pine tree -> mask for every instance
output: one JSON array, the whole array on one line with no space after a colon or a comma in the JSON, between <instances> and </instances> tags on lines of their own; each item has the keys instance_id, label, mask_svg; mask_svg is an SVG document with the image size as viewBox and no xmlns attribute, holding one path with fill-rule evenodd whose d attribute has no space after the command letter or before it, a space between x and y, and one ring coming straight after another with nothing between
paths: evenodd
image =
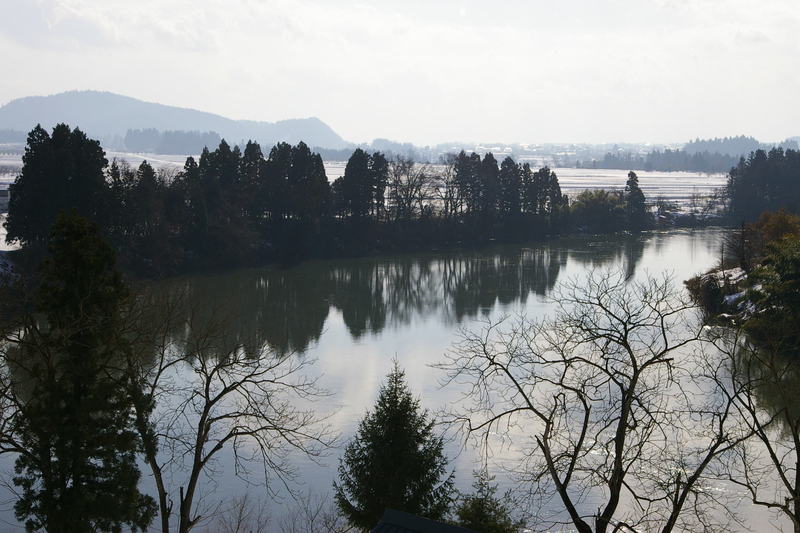
<instances>
[{"instance_id":1,"label":"pine tree","mask_svg":"<svg viewBox=\"0 0 800 533\"><path fill-rule=\"evenodd\" d=\"M497 210L500 193L499 172L497 162L492 153L490 152L485 154L480 167L480 209L483 215L493 217Z\"/></svg>"},{"instance_id":2,"label":"pine tree","mask_svg":"<svg viewBox=\"0 0 800 533\"><path fill-rule=\"evenodd\" d=\"M502 498L496 497L497 485L492 483L494 477L489 475L487 470L478 471L473 485L475 493L462 497L455 511L458 525L467 528L484 533L516 533L522 529L522 522L513 520L511 509L513 504L510 493L506 493Z\"/></svg>"},{"instance_id":3,"label":"pine tree","mask_svg":"<svg viewBox=\"0 0 800 533\"><path fill-rule=\"evenodd\" d=\"M106 196L105 169L107 162L105 155L98 141L90 139L77 128L72 130L64 123L54 127L51 136L38 124L28 135L21 173L12 185L8 216L6 223L8 242L18 241L24 244L46 242L52 225L61 211L75 209L83 216L99 222L101 217Z\"/></svg>"},{"instance_id":4,"label":"pine tree","mask_svg":"<svg viewBox=\"0 0 800 533\"><path fill-rule=\"evenodd\" d=\"M638 183L638 178L634 171L629 171L628 178L624 193L625 208L628 227L635 230L645 229L649 222L649 215L645 201L645 197Z\"/></svg>"},{"instance_id":5,"label":"pine tree","mask_svg":"<svg viewBox=\"0 0 800 533\"><path fill-rule=\"evenodd\" d=\"M364 150L357 148L348 160L342 179L342 191L345 203L350 216L353 220L360 221L370 213L373 193L373 188L370 167L370 157Z\"/></svg>"},{"instance_id":6,"label":"pine tree","mask_svg":"<svg viewBox=\"0 0 800 533\"><path fill-rule=\"evenodd\" d=\"M138 440L132 428L131 407L120 367L124 353L131 347L121 335L120 307L128 292L115 266L114 251L100 238L97 226L74 214L59 216L49 242L50 257L43 264L37 298L37 315L27 321L23 343L19 347L19 384L17 394L21 401L19 435L23 452L16 461L14 483L22 490L14 513L31 530L44 529L50 533L96 531L121 531L123 524L144 531L155 515L155 503L151 497L141 494L137 487L140 475L136 460Z\"/></svg>"},{"instance_id":7,"label":"pine tree","mask_svg":"<svg viewBox=\"0 0 800 533\"><path fill-rule=\"evenodd\" d=\"M521 203L522 211L527 214L538 214L538 189L539 185L538 180L535 179L529 163L525 162L522 166L521 171L521 184L522 192Z\"/></svg>"},{"instance_id":8,"label":"pine tree","mask_svg":"<svg viewBox=\"0 0 800 533\"><path fill-rule=\"evenodd\" d=\"M500 198L499 205L502 216L515 216L520 213L521 193L521 168L510 157L506 157L501 164L499 176L500 188Z\"/></svg>"},{"instance_id":9,"label":"pine tree","mask_svg":"<svg viewBox=\"0 0 800 533\"><path fill-rule=\"evenodd\" d=\"M347 446L339 467L340 483L334 483L336 501L340 510L352 525L364 529L372 528L380 519L386 507L434 519L441 519L447 514L453 488L453 475L446 472L447 460L443 453L443 439L433 433L433 423L427 411L421 409L418 400L413 397L406 383L404 373L396 364L387 377L387 382L381 387L374 411L368 413L360 423L356 436Z\"/></svg>"},{"instance_id":10,"label":"pine tree","mask_svg":"<svg viewBox=\"0 0 800 533\"><path fill-rule=\"evenodd\" d=\"M371 201L373 217L378 218L385 209L385 193L388 181L389 165L387 158L380 152L374 152L370 158L370 173L369 177L371 193Z\"/></svg>"},{"instance_id":11,"label":"pine tree","mask_svg":"<svg viewBox=\"0 0 800 533\"><path fill-rule=\"evenodd\" d=\"M456 156L454 164L455 182L459 190L458 196L462 202L459 208L467 213L472 213L478 209L478 197L480 189L479 182L480 156L474 152L468 156L463 150Z\"/></svg>"}]
</instances>

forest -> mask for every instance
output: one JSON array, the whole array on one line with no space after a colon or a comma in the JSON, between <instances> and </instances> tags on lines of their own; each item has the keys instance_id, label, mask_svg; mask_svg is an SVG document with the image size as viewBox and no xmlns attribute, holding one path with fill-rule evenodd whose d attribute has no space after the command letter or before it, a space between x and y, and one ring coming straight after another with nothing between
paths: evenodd
<instances>
[{"instance_id":1,"label":"forest","mask_svg":"<svg viewBox=\"0 0 800 533\"><path fill-rule=\"evenodd\" d=\"M774 145L761 143L753 137L739 136L710 139L694 139L679 149L653 150L643 155L629 152L606 153L602 160L576 161L577 168L591 168L657 171L683 171L703 173L726 173L738 164L741 158L760 150L768 151L774 148L798 151L797 141L788 139Z\"/></svg>"},{"instance_id":2,"label":"forest","mask_svg":"<svg viewBox=\"0 0 800 533\"><path fill-rule=\"evenodd\" d=\"M747 157L740 160L739 164L730 170L726 191L731 215L736 222L744 221L752 222L764 212L785 209L792 213L800 213L800 150L774 148L768 151L756 150Z\"/></svg>"},{"instance_id":3,"label":"forest","mask_svg":"<svg viewBox=\"0 0 800 533\"><path fill-rule=\"evenodd\" d=\"M50 229L59 212L73 210L98 224L118 252L123 268L158 277L188 270L280 262L294 262L305 258L363 254L383 251L515 241L545 237L578 229L595 233L649 228L652 220L635 173L631 173L625 190L604 194L588 192L578 197L572 207L560 188L557 175L547 167L535 170L508 157L499 162L492 155L461 152L444 158L442 171L400 156L389 159L383 153L355 149L348 160L343 176L329 183L321 157L302 142L295 146L280 142L265 154L257 143L249 142L241 149L222 140L214 150L204 149L197 160L189 156L182 170L175 172L155 168L145 161L135 169L123 161L108 161L99 142L89 138L79 129L60 124L50 133L38 126L28 136L22 170L12 187L7 223L7 241L20 243L33 255L46 246Z\"/></svg>"},{"instance_id":4,"label":"forest","mask_svg":"<svg viewBox=\"0 0 800 533\"><path fill-rule=\"evenodd\" d=\"M635 154L630 152L614 153L606 153L602 160L580 161L576 162L577 168L629 169L651 171L682 171L706 173L726 172L738 162L739 156L707 151L693 152L680 149L676 150L666 149L664 151L654 150L644 155Z\"/></svg>"}]
</instances>

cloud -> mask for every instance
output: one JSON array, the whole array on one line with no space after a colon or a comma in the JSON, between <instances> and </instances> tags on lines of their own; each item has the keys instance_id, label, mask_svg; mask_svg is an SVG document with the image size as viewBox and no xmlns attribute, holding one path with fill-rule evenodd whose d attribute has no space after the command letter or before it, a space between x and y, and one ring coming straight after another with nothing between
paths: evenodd
<instances>
[{"instance_id":1,"label":"cloud","mask_svg":"<svg viewBox=\"0 0 800 533\"><path fill-rule=\"evenodd\" d=\"M763 32L756 30L737 30L734 36L734 41L740 45L757 45L771 42L771 39Z\"/></svg>"},{"instance_id":2,"label":"cloud","mask_svg":"<svg viewBox=\"0 0 800 533\"><path fill-rule=\"evenodd\" d=\"M0 18L0 33L18 79L0 89L0 99L79 88L104 89L171 104L190 106L235 117L270 120L317 115L347 138L357 141L380 137L426 142L457 139L526 141L567 140L680 140L695 136L745 132L769 138L791 134L800 117L791 92L800 85L795 59L800 53L800 19L792 0L661 0L657 2L572 0L557 2L510 0L498 4L477 0L407 1L249 0L0 0L0 5L14 16ZM760 102L762 109L750 114L745 98Z\"/></svg>"},{"instance_id":3,"label":"cloud","mask_svg":"<svg viewBox=\"0 0 800 533\"><path fill-rule=\"evenodd\" d=\"M44 49L57 49L58 47L103 46L115 43L114 25L103 19L95 16L91 13L83 13L67 3L54 0L4 0L2 8L4 15L0 20L0 33L13 40L30 47Z\"/></svg>"}]
</instances>

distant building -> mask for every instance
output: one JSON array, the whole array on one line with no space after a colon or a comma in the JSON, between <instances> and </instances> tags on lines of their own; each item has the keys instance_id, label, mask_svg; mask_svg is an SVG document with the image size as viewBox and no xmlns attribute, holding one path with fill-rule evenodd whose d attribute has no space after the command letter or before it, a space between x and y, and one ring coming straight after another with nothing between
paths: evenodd
<instances>
[{"instance_id":1,"label":"distant building","mask_svg":"<svg viewBox=\"0 0 800 533\"><path fill-rule=\"evenodd\" d=\"M7 189L0 189L0 212L6 212L8 205L10 197L10 191Z\"/></svg>"},{"instance_id":2,"label":"distant building","mask_svg":"<svg viewBox=\"0 0 800 533\"><path fill-rule=\"evenodd\" d=\"M371 533L479 533L471 530L420 517L407 513L390 509L386 509L380 522L372 529Z\"/></svg>"}]
</instances>

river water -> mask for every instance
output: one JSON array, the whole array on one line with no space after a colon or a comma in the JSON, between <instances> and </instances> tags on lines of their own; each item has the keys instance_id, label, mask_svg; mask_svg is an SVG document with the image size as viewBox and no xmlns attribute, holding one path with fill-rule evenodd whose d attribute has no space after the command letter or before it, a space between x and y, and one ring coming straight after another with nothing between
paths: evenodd
<instances>
[{"instance_id":1,"label":"river water","mask_svg":"<svg viewBox=\"0 0 800 533\"><path fill-rule=\"evenodd\" d=\"M467 250L306 262L291 268L260 268L176 278L145 287L162 293L179 290L188 295L194 308L235 311L236 320L230 322L230 338L246 338L280 352L291 352L312 362L309 370L332 395L314 405L346 442L353 434L359 420L373 404L382 381L396 360L406 373L407 380L424 407L434 412L457 404L460 391L441 386L443 372L431 368L454 343L459 328L479 328L481 321L524 312L530 318L543 317L552 308L546 297L559 281L599 268L621 269L629 278L669 272L677 284L717 263L723 230L713 228L699 230L672 229L635 236L597 236ZM329 493L341 449L336 449L320 465L299 455L291 458L298 472L296 489L318 493ZM228 455L221 460L204 487L208 499L225 499L247 492L256 497L266 496L263 487L244 483L234 476ZM451 441L446 448L460 489L469 489L479 456L476 450ZM7 504L0 529L14 531L13 514ZM284 512L285 501L268 504L276 516ZM511 486L501 473L497 478L503 488ZM146 486L152 485L143 468ZM13 499L9 493L2 500L10 503Z\"/></svg>"},{"instance_id":2,"label":"river water","mask_svg":"<svg viewBox=\"0 0 800 533\"><path fill-rule=\"evenodd\" d=\"M530 318L544 316L551 307L545 297L560 280L583 275L593 268L623 269L629 277L670 272L678 283L712 266L718 259L721 229L659 231L636 237L591 237L472 250L308 262L289 269L265 268L171 280L158 286L163 293L178 288L191 295L193 307L236 309L237 318L231 338L253 338L281 352L297 352L315 361L311 369L333 396L316 405L347 442L368 407L372 407L380 385L395 358L406 372L407 380L423 406L434 412L457 403L461 391L441 387L442 373L431 368L451 346L459 328L478 328L483 320L524 312ZM295 458L302 490L328 492L335 477L339 449L320 466L299 456ZM478 467L478 452L470 448L461 451L461 442L452 442L447 447L461 490L470 488L472 471ZM216 490L227 495L247 489L226 470L215 475ZM274 504L276 514L281 514L281 504ZM510 486L501 473L501 486Z\"/></svg>"}]
</instances>

